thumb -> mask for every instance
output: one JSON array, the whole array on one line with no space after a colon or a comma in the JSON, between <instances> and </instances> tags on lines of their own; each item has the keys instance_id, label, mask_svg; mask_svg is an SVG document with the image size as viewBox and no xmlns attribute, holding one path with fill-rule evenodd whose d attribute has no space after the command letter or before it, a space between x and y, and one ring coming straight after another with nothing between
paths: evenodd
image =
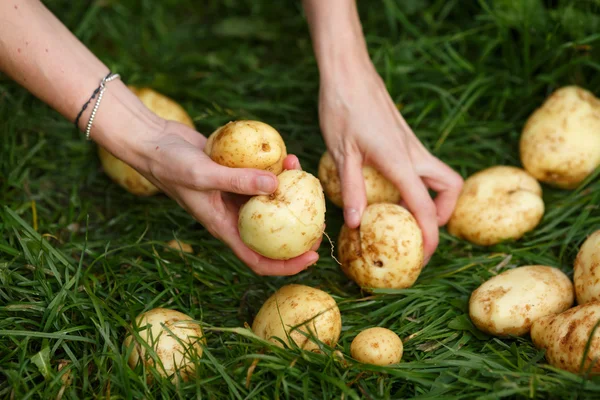
<instances>
[{"instance_id":1,"label":"thumb","mask_svg":"<svg viewBox=\"0 0 600 400\"><path fill-rule=\"evenodd\" d=\"M267 195L272 193L278 188L278 181L275 175L269 172L256 169L244 168L230 168L214 164L205 172L203 182L198 189L203 190L216 190L245 195Z\"/></svg>"}]
</instances>

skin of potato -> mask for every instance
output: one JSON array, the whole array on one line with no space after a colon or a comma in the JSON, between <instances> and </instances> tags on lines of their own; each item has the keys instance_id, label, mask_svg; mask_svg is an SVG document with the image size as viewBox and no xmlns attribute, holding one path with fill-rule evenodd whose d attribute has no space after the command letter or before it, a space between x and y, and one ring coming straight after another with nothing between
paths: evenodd
<instances>
[{"instance_id":1,"label":"skin of potato","mask_svg":"<svg viewBox=\"0 0 600 400\"><path fill-rule=\"evenodd\" d=\"M134 195L143 197L150 196L160 192L160 190L133 168L114 156L102 147L98 146L98 154L104 171L114 182ZM137 88L133 86L127 86L140 100L147 108L163 119L179 122L195 129L192 119L183 108L173 100L149 88Z\"/></svg>"},{"instance_id":2,"label":"skin of potato","mask_svg":"<svg viewBox=\"0 0 600 400\"><path fill-rule=\"evenodd\" d=\"M592 93L577 86L568 86L555 91L528 119L523 129L520 141L520 155L522 164L529 173L540 181L559 187L568 189L577 187L600 163L600 101Z\"/></svg>"},{"instance_id":3,"label":"skin of potato","mask_svg":"<svg viewBox=\"0 0 600 400\"><path fill-rule=\"evenodd\" d=\"M544 213L544 206L541 186L534 178L525 171L519 168L508 166L494 166L476 173L466 180L452 216L449 221L447 227L450 234L467 240L477 245L488 246L496 244L509 239L518 239L538 225Z\"/></svg>"},{"instance_id":4,"label":"skin of potato","mask_svg":"<svg viewBox=\"0 0 600 400\"><path fill-rule=\"evenodd\" d=\"M199 358L203 353L202 344L206 343L201 326L197 323L191 322L193 319L185 314L174 310L162 308L156 308L137 316L136 325L140 330L139 335L155 352L163 366L157 365L150 354L146 352L146 348L139 343L132 335L126 337L124 344L128 348L132 341L136 341L134 348L130 355L128 362L131 368L135 368L139 362L143 362L148 366L153 365L163 377L172 377L173 382L177 382L176 370L186 382L194 371L194 364L191 359L191 354L196 353ZM163 323L168 330L162 327ZM150 327L145 328L148 324Z\"/></svg>"},{"instance_id":5,"label":"skin of potato","mask_svg":"<svg viewBox=\"0 0 600 400\"><path fill-rule=\"evenodd\" d=\"M400 202L401 196L395 186L374 168L369 166L363 166L362 173L364 178L367 204L386 203L396 204ZM321 157L318 169L318 176L323 186L324 191L327 197L332 203L341 208L343 207L341 183L337 168L334 161L329 152L325 152Z\"/></svg>"},{"instance_id":6,"label":"skin of potato","mask_svg":"<svg viewBox=\"0 0 600 400\"><path fill-rule=\"evenodd\" d=\"M552 366L575 373L579 373L585 350L593 330L600 319L600 302L594 301L570 309L560 314L541 318L535 321L531 329L531 337L534 344L537 348L546 350L546 359ZM590 373L594 375L600 374L600 365L597 361L600 357L600 329L596 329L591 339L591 343L582 372L586 372L591 367Z\"/></svg>"},{"instance_id":7,"label":"skin of potato","mask_svg":"<svg viewBox=\"0 0 600 400\"><path fill-rule=\"evenodd\" d=\"M288 346L290 345L289 337L298 346L308 351L314 351L319 349L319 345L311 339L311 335L332 348L336 345L341 332L341 315L335 300L327 293L318 289L303 285L291 284L282 287L266 300L253 321L252 329L255 334L266 340L270 340L279 347L283 347L279 339Z\"/></svg>"},{"instance_id":8,"label":"skin of potato","mask_svg":"<svg viewBox=\"0 0 600 400\"><path fill-rule=\"evenodd\" d=\"M233 168L251 168L265 170L278 175L283 171L283 162L287 154L285 143L277 130L267 124L257 121L242 120L240 121L232 121L218 129L210 135L204 149L205 153L214 161L222 165Z\"/></svg>"},{"instance_id":9,"label":"skin of potato","mask_svg":"<svg viewBox=\"0 0 600 400\"><path fill-rule=\"evenodd\" d=\"M486 281L472 293L469 303L469 314L472 321L477 328L489 334L502 337L511 335L516 336L521 336L528 333L534 321L545 316L557 314L568 309L574 302L574 291L572 283L564 273L556 268L545 266L534 265L520 267L508 270Z\"/></svg>"},{"instance_id":10,"label":"skin of potato","mask_svg":"<svg viewBox=\"0 0 600 400\"><path fill-rule=\"evenodd\" d=\"M322 188L318 179L307 172L296 170L287 170L278 175L279 187L272 195L266 195L254 196L240 208L238 224L241 239L249 248L266 257L273 259L285 260L296 257L310 250L313 245L322 237L325 221L325 200Z\"/></svg>"},{"instance_id":11,"label":"skin of potato","mask_svg":"<svg viewBox=\"0 0 600 400\"><path fill-rule=\"evenodd\" d=\"M422 233L414 217L405 209L399 205L380 203L368 206L363 214L360 226L356 229L351 229L344 225L341 230L338 241L338 254L342 269L346 275L364 289L368 290L374 288L406 288L412 286L417 279L423 267L424 254Z\"/></svg>"},{"instance_id":12,"label":"skin of potato","mask_svg":"<svg viewBox=\"0 0 600 400\"><path fill-rule=\"evenodd\" d=\"M578 304L584 304L588 302L600 300L600 229L588 237L581 247L576 258L574 265L574 277L575 291Z\"/></svg>"},{"instance_id":13,"label":"skin of potato","mask_svg":"<svg viewBox=\"0 0 600 400\"><path fill-rule=\"evenodd\" d=\"M403 344L400 338L392 331L388 329L379 327L367 329L359 333L351 343L351 356L356 360L362 363L383 366L400 363L403 353Z\"/></svg>"}]
</instances>

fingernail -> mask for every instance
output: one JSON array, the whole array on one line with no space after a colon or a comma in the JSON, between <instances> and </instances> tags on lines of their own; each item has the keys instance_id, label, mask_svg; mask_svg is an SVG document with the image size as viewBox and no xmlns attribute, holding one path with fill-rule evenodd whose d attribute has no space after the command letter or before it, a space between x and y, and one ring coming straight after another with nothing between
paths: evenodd
<instances>
[{"instance_id":1,"label":"fingernail","mask_svg":"<svg viewBox=\"0 0 600 400\"><path fill-rule=\"evenodd\" d=\"M277 184L276 180L268 176L259 176L256 181L256 183L258 190L265 193L269 193L269 194L276 190Z\"/></svg>"},{"instance_id":2,"label":"fingernail","mask_svg":"<svg viewBox=\"0 0 600 400\"><path fill-rule=\"evenodd\" d=\"M360 221L359 222L358 210L354 209L355 208L351 208L349 209L345 209L344 212L344 218L346 222L346 224L350 226L351 227L355 227L359 225Z\"/></svg>"}]
</instances>

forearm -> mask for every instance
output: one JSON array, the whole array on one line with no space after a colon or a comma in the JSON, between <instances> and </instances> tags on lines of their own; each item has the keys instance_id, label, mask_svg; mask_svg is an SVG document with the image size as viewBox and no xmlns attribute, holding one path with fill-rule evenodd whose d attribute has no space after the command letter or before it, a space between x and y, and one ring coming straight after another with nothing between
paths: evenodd
<instances>
[{"instance_id":1,"label":"forearm","mask_svg":"<svg viewBox=\"0 0 600 400\"><path fill-rule=\"evenodd\" d=\"M108 68L97 58L40 2L36 0L0 1L0 70L5 73L72 122L83 105L98 86L100 81L108 72ZM159 122L126 87L121 81L117 80L109 83L92 129L92 138L126 158L127 142L133 141L134 136L144 133L139 131L150 124ZM93 106L92 103L80 119L79 128L84 129Z\"/></svg>"}]
</instances>

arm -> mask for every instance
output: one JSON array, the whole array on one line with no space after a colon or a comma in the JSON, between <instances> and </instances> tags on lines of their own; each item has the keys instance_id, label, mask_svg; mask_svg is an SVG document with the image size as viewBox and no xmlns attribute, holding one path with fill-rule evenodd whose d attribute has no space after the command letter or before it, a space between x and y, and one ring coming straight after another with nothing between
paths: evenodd
<instances>
[{"instance_id":1,"label":"arm","mask_svg":"<svg viewBox=\"0 0 600 400\"><path fill-rule=\"evenodd\" d=\"M395 106L369 57L357 9L355 0L303 0L321 78L319 105L320 124L326 144L340 171L345 223L352 228L358 227L363 212L367 205L364 183L361 170L363 165L368 164L376 168L398 188L407 207L414 215L423 231L426 261L431 257L438 244L438 226L446 223L451 216L462 186L462 178L442 162L430 154L414 134ZM429 195L428 187L439 193L434 200Z\"/></svg>"}]
</instances>

